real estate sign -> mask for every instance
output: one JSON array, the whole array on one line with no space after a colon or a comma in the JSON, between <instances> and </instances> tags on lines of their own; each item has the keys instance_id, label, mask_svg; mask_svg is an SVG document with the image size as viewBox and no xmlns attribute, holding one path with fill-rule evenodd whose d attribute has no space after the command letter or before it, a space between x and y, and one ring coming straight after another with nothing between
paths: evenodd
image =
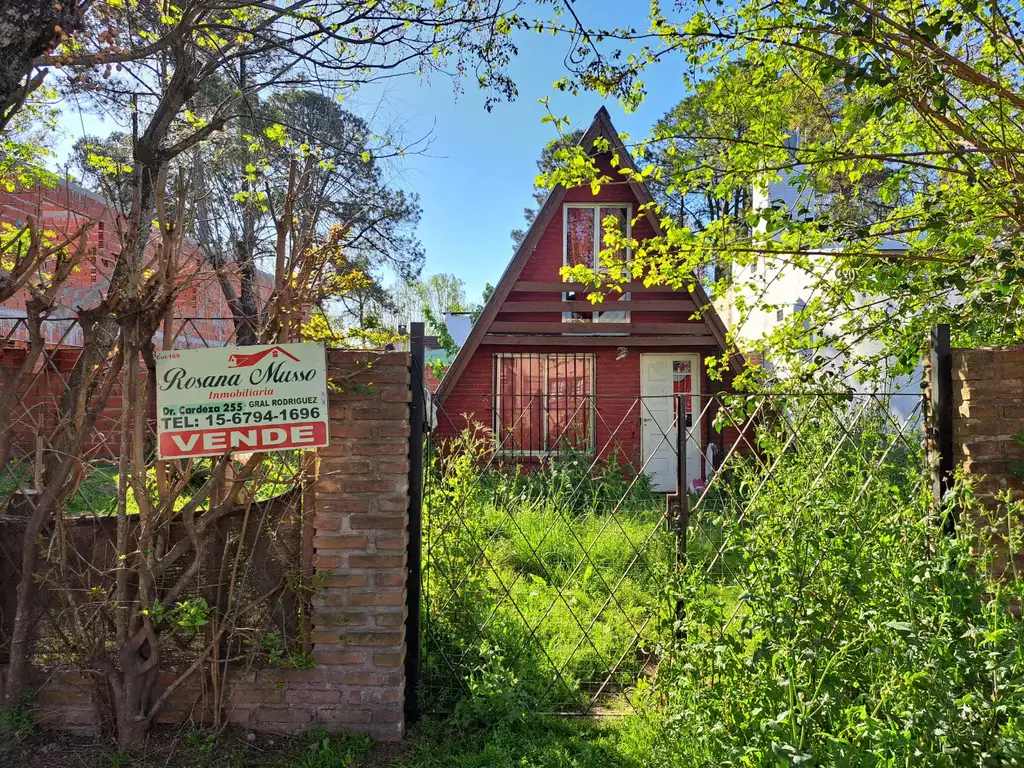
<instances>
[{"instance_id":1,"label":"real estate sign","mask_svg":"<svg viewBox=\"0 0 1024 768\"><path fill-rule=\"evenodd\" d=\"M163 351L156 353L157 414L158 457L166 459L323 447L328 444L327 382L324 345L312 343L195 349Z\"/></svg>"}]
</instances>

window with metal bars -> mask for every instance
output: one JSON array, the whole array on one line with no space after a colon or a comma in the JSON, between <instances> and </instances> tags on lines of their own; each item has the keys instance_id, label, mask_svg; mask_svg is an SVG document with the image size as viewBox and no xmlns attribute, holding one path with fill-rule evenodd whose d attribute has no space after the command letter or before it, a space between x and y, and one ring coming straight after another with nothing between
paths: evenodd
<instances>
[{"instance_id":1,"label":"window with metal bars","mask_svg":"<svg viewBox=\"0 0 1024 768\"><path fill-rule=\"evenodd\" d=\"M594 452L594 432L595 360L592 354L507 353L495 355L495 439L498 451L507 455L541 456L570 451Z\"/></svg>"}]
</instances>

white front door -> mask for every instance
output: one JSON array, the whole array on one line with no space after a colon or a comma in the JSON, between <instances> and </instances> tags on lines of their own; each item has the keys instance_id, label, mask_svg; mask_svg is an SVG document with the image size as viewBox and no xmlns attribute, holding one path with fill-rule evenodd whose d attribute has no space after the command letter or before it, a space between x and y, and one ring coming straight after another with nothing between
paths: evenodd
<instances>
[{"instance_id":1,"label":"white front door","mask_svg":"<svg viewBox=\"0 0 1024 768\"><path fill-rule=\"evenodd\" d=\"M692 488L701 477L700 424L700 359L698 354L641 354L641 435L644 472L652 478L653 491L675 492L677 483L676 458L676 407L682 393L685 411L683 419L686 429L686 469L687 485Z\"/></svg>"}]
</instances>

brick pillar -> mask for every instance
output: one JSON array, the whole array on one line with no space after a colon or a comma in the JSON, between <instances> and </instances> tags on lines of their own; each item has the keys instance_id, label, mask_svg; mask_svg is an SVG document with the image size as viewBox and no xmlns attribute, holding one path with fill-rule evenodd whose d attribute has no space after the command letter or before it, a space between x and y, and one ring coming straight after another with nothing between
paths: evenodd
<instances>
[{"instance_id":1,"label":"brick pillar","mask_svg":"<svg viewBox=\"0 0 1024 768\"><path fill-rule=\"evenodd\" d=\"M1008 493L1016 500L1024 498L1024 483L1014 470L1024 462L1024 448L1013 439L1014 435L1024 428L1024 347L952 349L953 389L953 451L955 460L976 482L976 492L988 511L982 514L985 526L995 527L986 534L997 549L1010 549L1004 535L1008 522L995 496ZM997 557L994 566L997 574L1006 572L1011 552L1007 551ZM1024 552L1018 548L1012 552L1017 569L1024 569Z\"/></svg>"},{"instance_id":2,"label":"brick pillar","mask_svg":"<svg viewBox=\"0 0 1024 768\"><path fill-rule=\"evenodd\" d=\"M328 689L339 693L336 703L317 709L316 718L322 724L366 732L381 740L401 738L404 730L403 710L406 598L407 517L410 375L408 354L341 351L328 352L328 377L344 391L329 394L331 446L321 451L314 521L313 562L319 586L313 600L312 634L313 654Z\"/></svg>"},{"instance_id":3,"label":"brick pillar","mask_svg":"<svg viewBox=\"0 0 1024 768\"><path fill-rule=\"evenodd\" d=\"M953 417L954 454L967 471L979 479L984 476L979 489L982 494L991 494L1008 489L1018 494L1024 489L1019 478L1009 471L1010 463L1024 461L1024 450L1011 437L1024 427L1024 347L1000 348L953 349L953 369L954 410Z\"/></svg>"}]
</instances>

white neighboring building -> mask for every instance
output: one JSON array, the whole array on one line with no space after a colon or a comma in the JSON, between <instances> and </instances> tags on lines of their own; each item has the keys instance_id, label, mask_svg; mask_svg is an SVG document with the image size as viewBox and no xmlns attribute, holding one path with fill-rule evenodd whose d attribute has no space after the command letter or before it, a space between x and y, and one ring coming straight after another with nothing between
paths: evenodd
<instances>
[{"instance_id":1,"label":"white neighboring building","mask_svg":"<svg viewBox=\"0 0 1024 768\"><path fill-rule=\"evenodd\" d=\"M749 266L733 265L732 286L726 295L715 301L716 309L742 349L747 342L748 348L769 336L776 327L804 308L815 296L814 280L806 270L790 264L782 266L760 257ZM855 392L896 393L891 400L891 409L905 418L919 406L921 367L910 376L881 376L871 381L859 382L844 371L843 377ZM805 209L807 218L814 215L814 199L809 195L801 196L800 190L790 182L787 171L779 180L752 190L751 203L755 211L764 211L776 203L783 203L788 210ZM814 351L826 361L823 367L839 371L844 365L844 356L831 346ZM852 346L854 356L878 354L882 343L865 338ZM885 240L878 251L897 253L905 250L904 244L894 240ZM785 372L772 362L769 349L761 363L781 377L785 378ZM825 336L838 336L841 332L840 323L829 323L824 329ZM737 300L741 296L747 306L741 313ZM819 258L822 265L829 257L823 253ZM840 250L836 247L821 250Z\"/></svg>"},{"instance_id":2,"label":"white neighboring building","mask_svg":"<svg viewBox=\"0 0 1024 768\"><path fill-rule=\"evenodd\" d=\"M473 321L471 313L465 312L445 312L444 317L444 321L448 332L457 346L462 347L465 343L472 329Z\"/></svg>"}]
</instances>

